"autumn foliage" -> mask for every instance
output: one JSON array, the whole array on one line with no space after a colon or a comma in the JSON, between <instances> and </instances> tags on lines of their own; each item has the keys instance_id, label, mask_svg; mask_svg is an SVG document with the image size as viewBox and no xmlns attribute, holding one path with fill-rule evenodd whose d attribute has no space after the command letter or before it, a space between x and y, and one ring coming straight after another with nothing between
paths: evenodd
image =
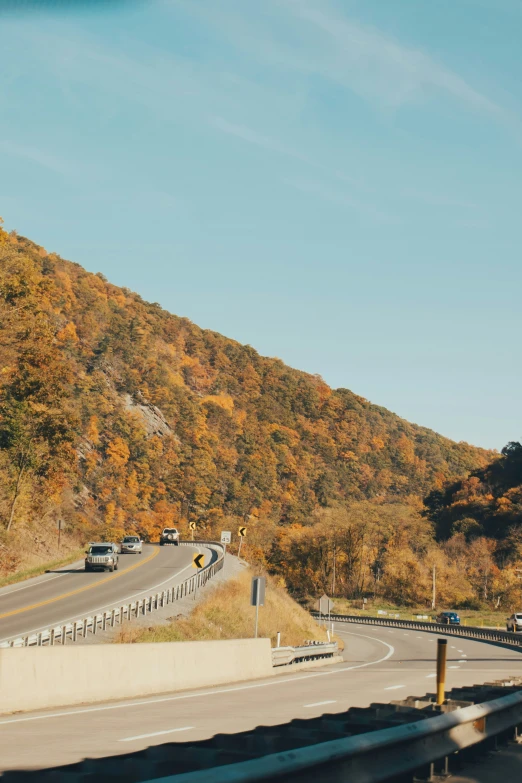
<instances>
[{"instance_id":1,"label":"autumn foliage","mask_svg":"<svg viewBox=\"0 0 522 783\"><path fill-rule=\"evenodd\" d=\"M354 503L399 504L413 509L427 493L487 465L493 455L464 443L454 443L427 429L409 423L345 389L331 390L322 379L287 367L280 360L262 357L254 350L169 313L128 290L112 285L100 274L92 274L18 236L0 233L0 571L17 568L16 550L20 540L44 529L54 530L60 517L67 535L77 539L117 537L129 530L154 539L165 524L178 524L185 534L187 517L196 520L203 534L215 533L223 525L248 520L252 531L251 545L265 560L270 547L282 563L289 530L305 552L309 525L323 524L321 514ZM357 583L351 574L348 590L363 590L371 578L365 565ZM373 548L384 564L390 544L365 541L363 549ZM308 584L319 589L322 583L315 576Z\"/></svg>"}]
</instances>

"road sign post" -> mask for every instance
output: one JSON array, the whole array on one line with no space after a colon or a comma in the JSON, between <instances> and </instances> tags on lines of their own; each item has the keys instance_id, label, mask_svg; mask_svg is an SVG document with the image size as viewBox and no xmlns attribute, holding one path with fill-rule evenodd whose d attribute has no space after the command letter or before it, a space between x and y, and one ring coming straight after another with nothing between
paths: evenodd
<instances>
[{"instance_id":1,"label":"road sign post","mask_svg":"<svg viewBox=\"0 0 522 783\"><path fill-rule=\"evenodd\" d=\"M322 594L324 595L319 599L318 603L318 607L320 615L324 616L328 615L328 621L330 624L331 615L331 611L333 607L333 602L326 594Z\"/></svg>"},{"instance_id":2,"label":"road sign post","mask_svg":"<svg viewBox=\"0 0 522 783\"><path fill-rule=\"evenodd\" d=\"M231 531L222 531L221 534L221 542L224 546L224 558L226 558L227 545L231 543Z\"/></svg>"},{"instance_id":3,"label":"road sign post","mask_svg":"<svg viewBox=\"0 0 522 783\"><path fill-rule=\"evenodd\" d=\"M266 581L265 577L255 577L252 579L251 594L251 605L256 607L255 618L255 639L258 635L258 621L259 607L264 605Z\"/></svg>"},{"instance_id":4,"label":"road sign post","mask_svg":"<svg viewBox=\"0 0 522 783\"><path fill-rule=\"evenodd\" d=\"M247 529L245 526L240 526L238 530L239 542L238 554L238 558L240 557L242 542L244 537L246 537Z\"/></svg>"}]
</instances>

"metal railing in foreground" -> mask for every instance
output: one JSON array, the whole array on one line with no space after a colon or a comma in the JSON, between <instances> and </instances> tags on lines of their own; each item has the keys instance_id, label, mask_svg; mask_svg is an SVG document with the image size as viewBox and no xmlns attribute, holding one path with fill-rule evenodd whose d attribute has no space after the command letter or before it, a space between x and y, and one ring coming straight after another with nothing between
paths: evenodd
<instances>
[{"instance_id":1,"label":"metal railing in foreground","mask_svg":"<svg viewBox=\"0 0 522 783\"><path fill-rule=\"evenodd\" d=\"M207 740L166 743L132 753L85 761L50 770L5 772L2 780L6 783L41 783L46 780L55 783L88 783L98 777L106 782L128 780L138 783L251 783L263 781L285 781L289 783L346 783L382 783L393 780L412 781L415 777L430 780L434 772L457 770L467 761L502 742L514 739L522 722L522 678L487 685L453 689L442 706L434 705L434 694L389 703L373 704L366 708L351 708L345 712L326 714L316 718L296 719L284 725L261 726L236 734L218 734Z\"/></svg>"},{"instance_id":2,"label":"metal railing in foreground","mask_svg":"<svg viewBox=\"0 0 522 783\"><path fill-rule=\"evenodd\" d=\"M0 643L0 648L62 645L75 642L90 635L95 635L99 632L154 612L191 594L204 585L222 569L224 564L224 548L221 543L210 541L180 541L180 545L196 547L200 545L215 549L218 553L217 559L193 575L177 585L135 601L121 605L104 612L87 616L31 634L14 638Z\"/></svg>"},{"instance_id":3,"label":"metal railing in foreground","mask_svg":"<svg viewBox=\"0 0 522 783\"><path fill-rule=\"evenodd\" d=\"M312 616L320 621L331 622L352 623L390 627L397 627L431 632L439 634L450 635L475 639L483 641L501 642L522 648L522 636L511 632L468 626L444 624L425 621L414 621L397 619L381 616L377 617L353 615L342 615L336 614L322 615L317 612L311 612Z\"/></svg>"},{"instance_id":4,"label":"metal railing in foreground","mask_svg":"<svg viewBox=\"0 0 522 783\"><path fill-rule=\"evenodd\" d=\"M296 663L334 657L338 652L338 647L337 643L320 643L313 642L299 647L276 647L272 649L272 663L274 667L288 665Z\"/></svg>"}]
</instances>

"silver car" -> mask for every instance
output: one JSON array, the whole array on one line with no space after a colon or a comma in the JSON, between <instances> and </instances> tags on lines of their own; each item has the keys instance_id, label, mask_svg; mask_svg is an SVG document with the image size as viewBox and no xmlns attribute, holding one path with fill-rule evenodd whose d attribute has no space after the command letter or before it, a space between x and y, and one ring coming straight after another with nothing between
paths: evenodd
<instances>
[{"instance_id":1,"label":"silver car","mask_svg":"<svg viewBox=\"0 0 522 783\"><path fill-rule=\"evenodd\" d=\"M127 553L131 553L142 554L143 541L137 536L128 535L123 538L120 544L120 552L123 554Z\"/></svg>"},{"instance_id":2,"label":"silver car","mask_svg":"<svg viewBox=\"0 0 522 783\"><path fill-rule=\"evenodd\" d=\"M90 543L89 548L86 553L85 562L85 571L104 570L114 571L118 569L119 559L117 546L113 543Z\"/></svg>"}]
</instances>

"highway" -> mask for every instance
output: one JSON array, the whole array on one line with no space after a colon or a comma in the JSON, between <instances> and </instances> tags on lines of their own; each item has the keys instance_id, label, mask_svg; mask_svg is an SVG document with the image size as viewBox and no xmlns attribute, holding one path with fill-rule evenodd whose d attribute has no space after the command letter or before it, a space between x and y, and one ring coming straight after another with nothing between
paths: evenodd
<instances>
[{"instance_id":1,"label":"highway","mask_svg":"<svg viewBox=\"0 0 522 783\"><path fill-rule=\"evenodd\" d=\"M82 561L62 569L0 589L0 642L24 634L28 634L128 602L173 585L191 576L194 549L184 546L169 546L144 545L142 555L120 555L118 572L85 572Z\"/></svg>"},{"instance_id":2,"label":"highway","mask_svg":"<svg viewBox=\"0 0 522 783\"><path fill-rule=\"evenodd\" d=\"M139 750L159 743L204 739L219 733L231 733L262 725L273 725L293 719L343 711L353 706L366 706L373 702L384 702L434 691L435 681L436 634L398 629L354 625L336 629L346 644L343 663L318 669L283 673L273 678L196 691L162 695L126 701L0 717L0 769L33 769L75 762L87 757L98 757ZM448 687L485 682L512 675L522 676L522 655L519 651L481 642L448 637Z\"/></svg>"}]
</instances>

